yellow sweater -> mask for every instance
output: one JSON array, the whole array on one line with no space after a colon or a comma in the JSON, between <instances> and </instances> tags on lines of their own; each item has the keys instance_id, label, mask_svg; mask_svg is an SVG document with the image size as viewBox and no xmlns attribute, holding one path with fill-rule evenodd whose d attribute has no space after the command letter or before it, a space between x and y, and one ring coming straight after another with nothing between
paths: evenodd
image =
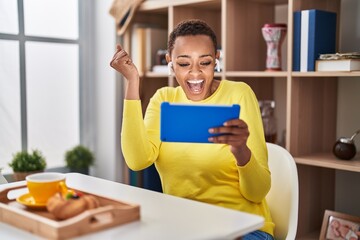
<instances>
[{"instance_id":1,"label":"yellow sweater","mask_svg":"<svg viewBox=\"0 0 360 240\"><path fill-rule=\"evenodd\" d=\"M267 162L267 151L263 132L263 128L257 99L251 88L243 82L237 82L222 80L217 90L208 98L199 102L193 102L187 99L181 87L165 87L158 90L151 99L143 119L140 100L124 100L122 132L121 139L122 149L127 165L133 170L141 170L155 163L156 168L160 176L164 193L226 207L263 216L265 220L265 224L262 230L273 235L274 226L265 197L271 187L271 177ZM160 104L165 101L176 103L215 104L229 105L238 103L241 107L240 117L248 124L250 135L247 144L252 153L250 161L244 166L237 166L235 158L231 152L229 146L224 144L194 143L181 143L161 142L159 129L160 123Z\"/></svg>"}]
</instances>

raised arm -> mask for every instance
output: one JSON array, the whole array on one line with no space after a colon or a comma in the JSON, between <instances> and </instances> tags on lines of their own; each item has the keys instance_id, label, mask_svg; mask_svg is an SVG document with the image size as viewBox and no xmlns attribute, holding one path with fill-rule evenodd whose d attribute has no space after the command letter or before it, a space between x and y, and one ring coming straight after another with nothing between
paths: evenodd
<instances>
[{"instance_id":1,"label":"raised arm","mask_svg":"<svg viewBox=\"0 0 360 240\"><path fill-rule=\"evenodd\" d=\"M130 100L140 100L139 91L140 82L139 75L138 71L127 52L119 45L117 45L117 48L115 53L110 63L110 66L123 75L127 81L127 84L125 92L125 99Z\"/></svg>"}]
</instances>

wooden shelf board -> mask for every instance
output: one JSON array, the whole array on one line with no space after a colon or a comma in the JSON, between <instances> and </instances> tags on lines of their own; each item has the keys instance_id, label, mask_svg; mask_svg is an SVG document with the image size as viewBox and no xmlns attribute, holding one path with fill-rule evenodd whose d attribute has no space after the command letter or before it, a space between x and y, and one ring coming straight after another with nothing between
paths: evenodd
<instances>
[{"instance_id":1,"label":"wooden shelf board","mask_svg":"<svg viewBox=\"0 0 360 240\"><path fill-rule=\"evenodd\" d=\"M287 72L283 71L276 72L274 71L268 71L270 72L264 71L227 71L225 74L226 77L287 77ZM332 72L306 72L308 73L302 72L293 72L292 75L294 77L360 77L360 72L349 72L351 73L339 72L334 73ZM167 73L157 73L149 71L145 73L147 77L167 77ZM216 78L217 77L222 76L222 73L215 73Z\"/></svg>"},{"instance_id":2,"label":"wooden shelf board","mask_svg":"<svg viewBox=\"0 0 360 240\"><path fill-rule=\"evenodd\" d=\"M220 72L215 72L214 75L216 77L222 77L222 73Z\"/></svg>"},{"instance_id":3,"label":"wooden shelf board","mask_svg":"<svg viewBox=\"0 0 360 240\"><path fill-rule=\"evenodd\" d=\"M166 10L167 12L168 7L175 6L185 6L191 4L191 7L194 7L199 6L217 9L221 9L221 1L219 0L197 0L196 3L192 0L174 0L170 1L166 0L156 0L151 1L145 1L140 5L139 10L140 11L147 11L162 10Z\"/></svg>"},{"instance_id":4,"label":"wooden shelf board","mask_svg":"<svg viewBox=\"0 0 360 240\"><path fill-rule=\"evenodd\" d=\"M158 72L147 71L146 73L141 75L141 77L152 78L165 78L169 77L167 73L156 73ZM213 75L216 77L222 77L222 73L221 72L217 72Z\"/></svg>"},{"instance_id":5,"label":"wooden shelf board","mask_svg":"<svg viewBox=\"0 0 360 240\"><path fill-rule=\"evenodd\" d=\"M283 71L227 71L225 74L226 77L287 77L287 72Z\"/></svg>"},{"instance_id":6,"label":"wooden shelf board","mask_svg":"<svg viewBox=\"0 0 360 240\"><path fill-rule=\"evenodd\" d=\"M139 8L140 11L148 11L160 9L166 9L170 6L182 6L191 4L193 6L199 5L200 6L219 6L219 8L221 4L221 0L197 0L196 2L193 0L171 0L173 1L165 0L147 0L142 3ZM288 3L288 0L247 0L250 2L255 2L267 4L274 4L279 5Z\"/></svg>"},{"instance_id":7,"label":"wooden shelf board","mask_svg":"<svg viewBox=\"0 0 360 240\"><path fill-rule=\"evenodd\" d=\"M263 3L268 4L272 4L279 5L288 4L288 0L250 0L248 1Z\"/></svg>"},{"instance_id":8,"label":"wooden shelf board","mask_svg":"<svg viewBox=\"0 0 360 240\"><path fill-rule=\"evenodd\" d=\"M158 77L163 78L167 78L168 76L168 74L166 73L159 73L155 72L147 71L144 76L144 77L151 78L160 78Z\"/></svg>"},{"instance_id":9,"label":"wooden shelf board","mask_svg":"<svg viewBox=\"0 0 360 240\"><path fill-rule=\"evenodd\" d=\"M147 11L162 10L167 12L168 10L169 3L167 1L161 0L163 1L158 0L156 1L144 1L140 6L138 10L141 11Z\"/></svg>"},{"instance_id":10,"label":"wooden shelf board","mask_svg":"<svg viewBox=\"0 0 360 240\"><path fill-rule=\"evenodd\" d=\"M315 154L298 157L294 157L297 164L301 164L306 165L315 166L334 169L355 172L360 172L360 158L359 153L354 159L350 160L340 160L335 157L332 153L319 153Z\"/></svg>"},{"instance_id":11,"label":"wooden shelf board","mask_svg":"<svg viewBox=\"0 0 360 240\"><path fill-rule=\"evenodd\" d=\"M360 75L360 71L354 71L352 72L292 72L292 76L295 77L359 77Z\"/></svg>"}]
</instances>

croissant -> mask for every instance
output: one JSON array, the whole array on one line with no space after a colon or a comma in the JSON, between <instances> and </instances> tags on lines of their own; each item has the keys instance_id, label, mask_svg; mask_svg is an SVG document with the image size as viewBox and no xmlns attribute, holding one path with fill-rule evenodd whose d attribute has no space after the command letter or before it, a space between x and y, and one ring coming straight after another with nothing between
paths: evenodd
<instances>
[{"instance_id":1,"label":"croissant","mask_svg":"<svg viewBox=\"0 0 360 240\"><path fill-rule=\"evenodd\" d=\"M100 206L99 200L95 196L89 195L76 195L64 198L60 193L57 193L48 200L46 206L48 211L53 214L56 219L63 220L73 217L85 211L86 210L96 208Z\"/></svg>"}]
</instances>

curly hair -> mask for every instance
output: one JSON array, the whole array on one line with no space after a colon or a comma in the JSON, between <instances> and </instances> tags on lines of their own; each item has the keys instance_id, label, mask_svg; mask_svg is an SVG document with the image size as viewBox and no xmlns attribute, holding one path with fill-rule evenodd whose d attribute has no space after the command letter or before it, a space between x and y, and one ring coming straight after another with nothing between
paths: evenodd
<instances>
[{"instance_id":1,"label":"curly hair","mask_svg":"<svg viewBox=\"0 0 360 240\"><path fill-rule=\"evenodd\" d=\"M215 54L217 50L217 43L216 34L206 22L198 19L189 19L191 20L186 20L179 23L170 34L169 36L168 45L168 54L171 55L172 49L173 51L175 41L177 37L184 36L189 36L204 35L209 36L213 43Z\"/></svg>"}]
</instances>

